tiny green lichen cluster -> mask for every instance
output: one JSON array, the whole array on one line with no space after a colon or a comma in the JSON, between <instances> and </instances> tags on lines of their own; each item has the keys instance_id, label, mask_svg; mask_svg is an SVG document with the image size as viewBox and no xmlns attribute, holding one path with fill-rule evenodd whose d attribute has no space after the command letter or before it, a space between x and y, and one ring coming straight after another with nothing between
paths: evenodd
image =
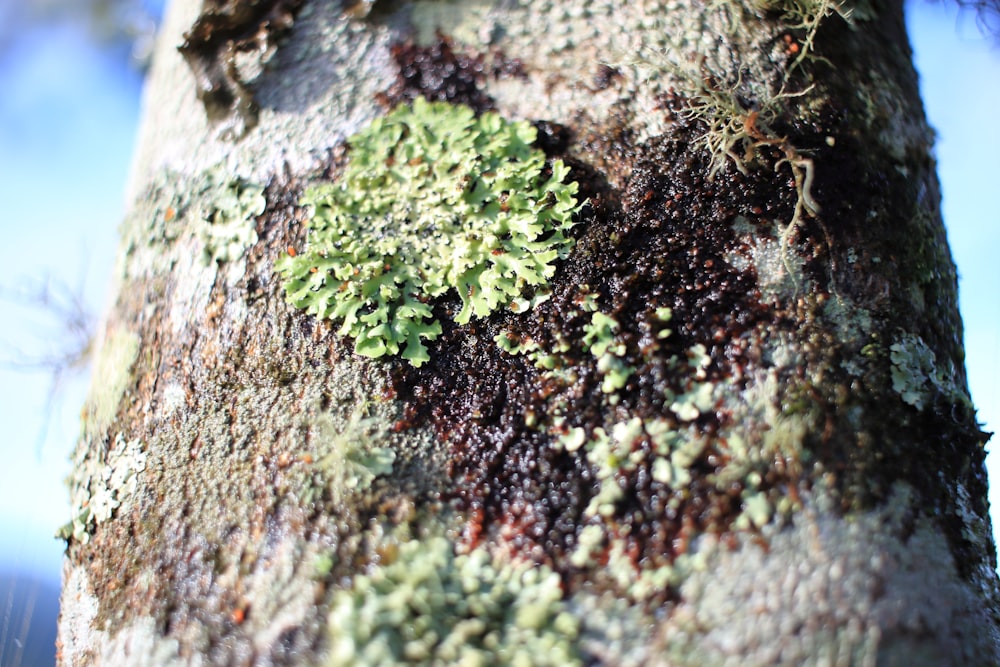
<instances>
[{"instance_id":1,"label":"tiny green lichen cluster","mask_svg":"<svg viewBox=\"0 0 1000 667\"><path fill-rule=\"evenodd\" d=\"M208 204L202 212L197 228L197 235L204 245L203 260L205 264L234 261L243 255L245 251L257 241L255 218L264 211L266 204L262 186L247 183L239 179L215 179L211 174L206 195Z\"/></svg>"},{"instance_id":2,"label":"tiny green lichen cluster","mask_svg":"<svg viewBox=\"0 0 1000 667\"><path fill-rule=\"evenodd\" d=\"M416 99L412 105L402 105L350 138L350 162L337 182L308 189L303 201L315 209L310 221L307 248L295 256L282 256L275 265L284 278L289 302L315 315L342 322L338 334L354 337L356 353L373 358L400 353L416 367L430 359L424 341L436 339L443 329L432 313L431 300L454 290L463 303L453 320L461 325L506 306L523 307L532 302L522 299L529 289L543 287L555 271L555 262L567 255L572 243L566 234L578 209L576 182L563 183L570 169L557 160L547 169L544 153L532 147L537 132L528 122L510 122L491 112L477 117L469 107Z\"/></svg>"},{"instance_id":3,"label":"tiny green lichen cluster","mask_svg":"<svg viewBox=\"0 0 1000 667\"><path fill-rule=\"evenodd\" d=\"M590 287L584 286L580 305L581 311L591 313L591 321L584 325L582 340L583 346L596 360L596 366L603 379L601 389L611 403L617 402L618 394L635 370L622 359L626 352L625 344L615 338L621 328L617 320L599 310L595 295L587 291ZM566 356L576 345L561 332L556 330L551 332L556 341L550 349L543 349L535 340L522 340L507 330L502 332L493 338L501 350L513 355L524 355L551 380L558 377L569 381L568 369L572 364ZM670 319L670 308L661 308L654 316L663 324ZM670 331L662 328L660 338L668 336Z\"/></svg>"},{"instance_id":4,"label":"tiny green lichen cluster","mask_svg":"<svg viewBox=\"0 0 1000 667\"><path fill-rule=\"evenodd\" d=\"M312 427L320 445L316 466L324 484L337 502L341 502L351 495L363 492L369 488L377 477L391 474L396 457L395 451L389 448L377 446L377 442L385 442L385 434L378 429L378 420L365 416L361 408L352 414L343 428L339 429L331 416L327 414L321 415Z\"/></svg>"},{"instance_id":5,"label":"tiny green lichen cluster","mask_svg":"<svg viewBox=\"0 0 1000 667\"><path fill-rule=\"evenodd\" d=\"M702 413L710 410L714 403L714 384L705 381L706 377L706 370L711 360L704 345L699 343L691 347L686 353L686 364L689 375L684 387L685 391L680 394L671 394L667 397L671 399L670 409L680 421L691 421L698 418Z\"/></svg>"},{"instance_id":6,"label":"tiny green lichen cluster","mask_svg":"<svg viewBox=\"0 0 1000 667\"><path fill-rule=\"evenodd\" d=\"M579 621L564 607L560 577L545 566L497 564L482 547L456 557L452 543L443 536L402 542L393 561L378 566L369 574L355 575L349 588L335 593L329 618L330 642L329 665L477 665L558 666L582 664L575 647L580 628Z\"/></svg>"},{"instance_id":7,"label":"tiny green lichen cluster","mask_svg":"<svg viewBox=\"0 0 1000 667\"><path fill-rule=\"evenodd\" d=\"M616 538L618 530L616 516L620 503L626 499L625 485L644 467L657 482L675 489L687 488L693 481L693 467L710 445L718 448L728 462L711 476L712 485L722 493L741 487L742 509L731 525L733 530L761 529L776 517L789 517L796 507L796 501L764 486L764 474L775 459L786 456L802 437L799 423L776 419L773 430L759 443L751 445L735 433L714 443L694 429L677 426L666 419L643 419L633 417L607 428L597 427L589 438L583 428L572 428L556 442L555 446L569 452L584 451L588 462L593 467L598 487L584 513L587 523L581 531L576 547L570 555L570 562L577 568L593 568L602 576L609 578L633 599L642 599L681 584L687 575L703 566L709 552L693 545L669 563L637 567L634 558L624 551L624 542ZM680 511L680 498L675 496L667 502L671 510Z\"/></svg>"},{"instance_id":8,"label":"tiny green lichen cluster","mask_svg":"<svg viewBox=\"0 0 1000 667\"><path fill-rule=\"evenodd\" d=\"M57 535L67 540L71 538L85 544L89 541L91 532L99 525L111 518L115 511L127 501L137 488L137 477L146 467L146 454L140 440L126 441L123 435L118 433L106 458L106 462L98 461L87 455L86 448L80 448L74 462L74 475L69 481L71 488L72 520L58 530Z\"/></svg>"},{"instance_id":9,"label":"tiny green lichen cluster","mask_svg":"<svg viewBox=\"0 0 1000 667\"><path fill-rule=\"evenodd\" d=\"M585 325L583 341L589 348L592 355L597 358L597 370L602 374L603 378L601 389L604 394L612 394L624 387L628 379L635 369L620 359L627 353L624 343L614 341L615 334L620 328L619 323L613 318L599 311L592 313L591 322Z\"/></svg>"},{"instance_id":10,"label":"tiny green lichen cluster","mask_svg":"<svg viewBox=\"0 0 1000 667\"><path fill-rule=\"evenodd\" d=\"M558 401L550 406L547 419L534 414L525 418L528 426L556 435L553 446L572 455L583 455L594 474L595 492L585 509L579 541L568 557L575 568L589 569L632 599L645 599L681 584L690 573L704 566L711 544L694 541L670 562L637 564L620 537L620 513L627 504L629 489L636 479L647 478L678 492L668 498L671 511L682 512L685 493L699 474L721 494L739 493L741 509L730 525L732 530L759 530L777 518L783 520L795 510L797 502L766 482L765 475L777 459L792 468L800 459L805 420L782 417L777 410L753 417L771 425L761 436L750 441L743 437L744 425L707 435L700 424L702 416L713 413L725 392L708 377L711 360L706 346L698 343L671 355L664 366L673 380L663 387L663 415L654 417L629 414L621 395L635 369L625 361L631 359L620 321L599 307L598 297L583 284L578 301L579 309L565 314L571 318L588 317L577 340L570 340L557 329L548 345L504 330L494 338L498 346L509 354L525 356L546 378L572 384L577 381L579 363L593 363L601 380L600 388L608 417L604 423L595 427L574 425L574 414ZM660 306L648 314L647 326L655 341L641 351L644 359L661 349L659 342L671 337L672 309ZM707 478L696 467L710 453L721 462ZM777 376L765 381L769 392L777 392Z\"/></svg>"},{"instance_id":11,"label":"tiny green lichen cluster","mask_svg":"<svg viewBox=\"0 0 1000 667\"><path fill-rule=\"evenodd\" d=\"M648 440L651 444L651 475L659 482L674 487L685 486L691 482L690 467L701 454L705 446L704 440L674 429L668 421L659 419L644 421L637 416L626 421L617 423L608 431L600 427L595 429L592 438L588 439L583 429L574 427L556 445L570 452L585 447L589 464L594 466L600 486L597 494L592 499L586 510L586 514L608 516L614 515L616 503L624 497L624 492L615 477L623 473L632 473L647 459L647 453L635 446L639 440Z\"/></svg>"}]
</instances>

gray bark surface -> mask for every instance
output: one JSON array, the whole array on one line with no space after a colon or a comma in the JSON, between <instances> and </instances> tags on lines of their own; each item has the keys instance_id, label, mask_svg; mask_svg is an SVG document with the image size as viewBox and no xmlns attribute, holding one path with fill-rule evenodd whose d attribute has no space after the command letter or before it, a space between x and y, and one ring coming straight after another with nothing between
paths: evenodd
<instances>
[{"instance_id":1,"label":"gray bark surface","mask_svg":"<svg viewBox=\"0 0 1000 667\"><path fill-rule=\"evenodd\" d=\"M194 0L174 0L168 9L148 85L114 292L75 463L58 643L62 665L515 664L696 665L1000 665L1000 601L986 494L984 444L966 386L955 272L943 232L931 146L898 2L845 5L796 0L757 3L672 1L339 2L328 0L208 3L219 13L266 7L226 26L236 37L196 52L230 76L239 95L228 112L207 117L196 73L177 48L207 9ZM565 160L586 201L571 232L575 242L530 310L506 308L457 325L458 293L430 300L443 329L419 369L397 356L359 357L337 319L320 319L289 304L275 261L308 247L305 189L337 178L353 155L347 139L395 106L422 96L534 123L548 160ZM553 374L527 344L555 358Z\"/></svg>"}]
</instances>

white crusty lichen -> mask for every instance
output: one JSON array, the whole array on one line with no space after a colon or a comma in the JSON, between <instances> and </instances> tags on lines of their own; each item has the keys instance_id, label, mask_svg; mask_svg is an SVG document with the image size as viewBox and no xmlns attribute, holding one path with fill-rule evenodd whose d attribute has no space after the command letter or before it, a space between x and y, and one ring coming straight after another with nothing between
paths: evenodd
<instances>
[{"instance_id":1,"label":"white crusty lichen","mask_svg":"<svg viewBox=\"0 0 1000 667\"><path fill-rule=\"evenodd\" d=\"M105 665L128 665L132 667L200 667L206 663L205 659L197 653L181 658L180 643L176 638L164 636L154 618L140 615L127 624L121 624L113 628L97 621L99 604L85 566L68 564L64 574L63 592L60 607L59 643L61 664L72 665L90 664Z\"/></svg>"},{"instance_id":2,"label":"white crusty lichen","mask_svg":"<svg viewBox=\"0 0 1000 667\"><path fill-rule=\"evenodd\" d=\"M138 477L146 468L146 455L143 444L138 439L126 440L122 433L118 433L105 457L94 457L87 447L80 447L74 459L74 472L68 481L71 493L72 517L69 523L59 529L58 535L65 539L73 539L82 543L87 543L93 530L102 523L110 519L119 508L128 503L137 489Z\"/></svg>"},{"instance_id":3,"label":"white crusty lichen","mask_svg":"<svg viewBox=\"0 0 1000 667\"><path fill-rule=\"evenodd\" d=\"M769 524L758 537L741 538L739 549L716 548L702 567L691 571L680 586L678 604L657 630L660 643L650 664L677 667L713 665L897 665L920 666L993 664L998 639L984 614L977 586L959 575L949 544L935 520L922 515L917 495L908 485L898 483L886 505L876 509L842 516L822 494L804 497L804 507L783 526Z\"/></svg>"},{"instance_id":4,"label":"white crusty lichen","mask_svg":"<svg viewBox=\"0 0 1000 667\"><path fill-rule=\"evenodd\" d=\"M891 363L891 377L893 390L901 397L903 401L919 410L923 409L934 390L950 395L959 393L955 386L953 367L938 363L934 353L919 336L907 332L889 347L889 356Z\"/></svg>"},{"instance_id":5,"label":"white crusty lichen","mask_svg":"<svg viewBox=\"0 0 1000 667\"><path fill-rule=\"evenodd\" d=\"M359 665L466 665L565 666L582 664L576 646L580 623L565 607L560 577L547 567L526 563L500 562L481 547L457 556L452 542L445 537L432 537L420 540L407 540L390 551L394 554L365 574L355 575L347 588L334 593L329 618L329 654L326 664L337 667Z\"/></svg>"},{"instance_id":6,"label":"white crusty lichen","mask_svg":"<svg viewBox=\"0 0 1000 667\"><path fill-rule=\"evenodd\" d=\"M100 657L96 664L127 664L131 667L200 667L208 661L198 654L182 656L180 643L177 639L164 635L154 618L148 617L141 617L113 634L101 633Z\"/></svg>"}]
</instances>

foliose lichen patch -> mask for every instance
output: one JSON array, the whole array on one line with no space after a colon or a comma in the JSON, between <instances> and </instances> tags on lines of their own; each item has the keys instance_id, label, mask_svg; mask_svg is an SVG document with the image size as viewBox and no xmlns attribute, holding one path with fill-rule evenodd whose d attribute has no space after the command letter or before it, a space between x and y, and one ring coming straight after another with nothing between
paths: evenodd
<instances>
[{"instance_id":1,"label":"foliose lichen patch","mask_svg":"<svg viewBox=\"0 0 1000 667\"><path fill-rule=\"evenodd\" d=\"M430 359L425 341L437 338L443 329L434 314L432 300L452 292L460 298L462 308L450 317L460 325L507 307L543 288L554 273L556 260L565 258L573 241L566 235L579 208L576 183L564 183L569 170L560 160L547 164L544 153L532 147L537 130L526 122L509 122L493 112L477 117L470 107L432 102L419 98L377 120L350 139L350 162L336 183L315 186L307 191L304 202L313 207L306 249L282 256L274 265L284 278L288 301L312 314L341 322L339 334L355 338L354 352L369 357L400 354L416 367Z\"/></svg>"},{"instance_id":2,"label":"foliose lichen patch","mask_svg":"<svg viewBox=\"0 0 1000 667\"><path fill-rule=\"evenodd\" d=\"M453 543L444 536L404 541L368 574L355 575L347 588L334 593L329 617L330 649L327 665L370 665L393 664L434 665L582 665L575 643L581 621L566 608L559 576L548 568L526 563L499 563L483 547L455 556Z\"/></svg>"}]
</instances>

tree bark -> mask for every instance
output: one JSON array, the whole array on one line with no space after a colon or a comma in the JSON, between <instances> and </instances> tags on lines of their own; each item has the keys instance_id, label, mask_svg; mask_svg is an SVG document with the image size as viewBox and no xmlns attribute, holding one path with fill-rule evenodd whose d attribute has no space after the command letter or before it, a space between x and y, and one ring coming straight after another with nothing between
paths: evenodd
<instances>
[{"instance_id":1,"label":"tree bark","mask_svg":"<svg viewBox=\"0 0 1000 667\"><path fill-rule=\"evenodd\" d=\"M942 228L931 147L903 25L901 1L834 5L826 0L460 2L174 1L168 10L148 85L114 294L75 461L59 640L60 664L260 664L1000 665L1000 603L987 501L984 444L965 382L955 271ZM438 332L422 339L429 360L421 364L356 344L341 315L325 318L292 306L283 265L317 245L312 186L338 181L365 149L358 137L377 118L427 99L434 114L461 106L532 126L549 175L561 159L578 191L571 246L554 261L544 281L462 322L475 286L418 298ZM428 185L409 179L394 196L419 217ZM411 230L409 218L382 236L452 246L454 240ZM506 211L514 193L504 190L495 210Z\"/></svg>"}]
</instances>

